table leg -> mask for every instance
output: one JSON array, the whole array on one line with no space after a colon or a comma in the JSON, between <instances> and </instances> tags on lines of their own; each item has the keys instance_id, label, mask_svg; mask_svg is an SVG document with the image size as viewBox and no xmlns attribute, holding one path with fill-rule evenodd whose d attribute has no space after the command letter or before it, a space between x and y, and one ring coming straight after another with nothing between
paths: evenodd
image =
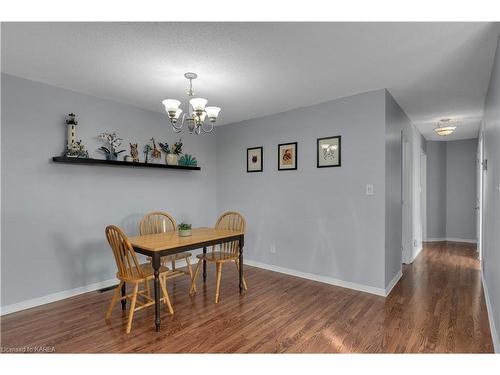
<instances>
[{"instance_id":1,"label":"table leg","mask_svg":"<svg viewBox=\"0 0 500 375\"><path fill-rule=\"evenodd\" d=\"M126 284L124 281L121 288L121 293L122 297L125 297L126 293ZM126 299L122 299L121 302L122 310L126 310Z\"/></svg>"},{"instance_id":2,"label":"table leg","mask_svg":"<svg viewBox=\"0 0 500 375\"><path fill-rule=\"evenodd\" d=\"M206 271L206 260L203 260L203 280L205 283L207 274ZM206 247L204 247L203 250L203 254L205 255L207 251Z\"/></svg>"},{"instance_id":3,"label":"table leg","mask_svg":"<svg viewBox=\"0 0 500 375\"><path fill-rule=\"evenodd\" d=\"M153 257L154 279L154 287L155 309L155 327L157 332L161 331L160 330L160 289L159 271L160 265L160 257L155 254Z\"/></svg>"},{"instance_id":4,"label":"table leg","mask_svg":"<svg viewBox=\"0 0 500 375\"><path fill-rule=\"evenodd\" d=\"M241 236L239 240L239 293L241 294L243 291L243 254L244 240L244 236Z\"/></svg>"}]
</instances>

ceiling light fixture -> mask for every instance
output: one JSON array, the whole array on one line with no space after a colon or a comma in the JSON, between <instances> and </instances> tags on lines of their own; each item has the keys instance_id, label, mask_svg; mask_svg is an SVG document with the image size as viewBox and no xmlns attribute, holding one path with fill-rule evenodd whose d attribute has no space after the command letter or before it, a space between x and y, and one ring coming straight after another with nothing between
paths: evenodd
<instances>
[{"instance_id":1,"label":"ceiling light fixture","mask_svg":"<svg viewBox=\"0 0 500 375\"><path fill-rule=\"evenodd\" d=\"M189 80L189 89L187 93L189 98L188 107L188 111L183 114L179 125L177 125L183 110L179 108L181 104L180 100L172 99L166 99L162 101L163 104L170 120L174 131L177 133L181 132L185 122L187 124L188 132L191 134L200 134L202 130L207 133L211 132L213 129L221 108L217 107L207 107L208 100L203 98L195 98L192 83L192 81L198 77L196 73L188 72L184 74L185 78ZM206 117L211 125L207 130L204 126Z\"/></svg>"},{"instance_id":2,"label":"ceiling light fixture","mask_svg":"<svg viewBox=\"0 0 500 375\"><path fill-rule=\"evenodd\" d=\"M447 118L439 120L438 125L434 130L439 136L446 136L450 135L454 132L457 127L452 121L450 118Z\"/></svg>"}]
</instances>

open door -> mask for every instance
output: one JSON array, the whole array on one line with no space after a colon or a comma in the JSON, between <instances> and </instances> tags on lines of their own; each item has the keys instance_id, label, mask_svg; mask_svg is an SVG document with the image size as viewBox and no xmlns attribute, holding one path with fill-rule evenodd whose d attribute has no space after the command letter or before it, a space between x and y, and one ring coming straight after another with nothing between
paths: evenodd
<instances>
[{"instance_id":1,"label":"open door","mask_svg":"<svg viewBox=\"0 0 500 375\"><path fill-rule=\"evenodd\" d=\"M402 195L401 193L402 201L402 262L406 264L410 263L411 259L412 241L411 214L412 215L411 207L412 201L411 178L411 150L409 141L402 138L402 171L401 175L402 177Z\"/></svg>"},{"instance_id":2,"label":"open door","mask_svg":"<svg viewBox=\"0 0 500 375\"><path fill-rule=\"evenodd\" d=\"M476 213L476 226L477 248L478 255L480 262L482 259L482 207L483 200L484 172L484 167L483 162L484 158L483 149L483 136L482 132L480 132L478 140L477 156L476 165L476 205L475 209Z\"/></svg>"}]
</instances>

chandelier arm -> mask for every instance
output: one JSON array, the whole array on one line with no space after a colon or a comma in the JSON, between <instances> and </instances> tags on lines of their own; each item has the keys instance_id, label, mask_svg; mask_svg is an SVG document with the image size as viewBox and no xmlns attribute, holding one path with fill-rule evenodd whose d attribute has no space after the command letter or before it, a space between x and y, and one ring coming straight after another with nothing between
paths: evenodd
<instances>
[{"instance_id":1,"label":"chandelier arm","mask_svg":"<svg viewBox=\"0 0 500 375\"><path fill-rule=\"evenodd\" d=\"M182 114L182 118L181 122L179 126L177 126L172 122L171 122L174 132L178 133L181 132L183 127L185 118L185 114Z\"/></svg>"},{"instance_id":2,"label":"chandelier arm","mask_svg":"<svg viewBox=\"0 0 500 375\"><path fill-rule=\"evenodd\" d=\"M203 121L200 127L205 133L209 133L213 131L214 127L214 123L212 122L210 122L211 128L208 130L205 129L203 125L205 124L205 121Z\"/></svg>"}]
</instances>

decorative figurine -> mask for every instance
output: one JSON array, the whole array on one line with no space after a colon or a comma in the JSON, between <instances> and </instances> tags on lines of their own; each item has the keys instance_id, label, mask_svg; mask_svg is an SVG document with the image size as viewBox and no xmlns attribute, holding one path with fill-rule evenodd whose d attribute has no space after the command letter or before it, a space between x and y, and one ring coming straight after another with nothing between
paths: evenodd
<instances>
[{"instance_id":1,"label":"decorative figurine","mask_svg":"<svg viewBox=\"0 0 500 375\"><path fill-rule=\"evenodd\" d=\"M130 145L130 153L133 162L139 162L138 144L136 142L135 144L129 143Z\"/></svg>"},{"instance_id":2,"label":"decorative figurine","mask_svg":"<svg viewBox=\"0 0 500 375\"><path fill-rule=\"evenodd\" d=\"M167 143L159 143L160 146L163 151L166 155L165 160L167 165L177 165L178 163L178 155L182 154L182 148L183 144L180 138L179 140L170 147Z\"/></svg>"},{"instance_id":3,"label":"decorative figurine","mask_svg":"<svg viewBox=\"0 0 500 375\"><path fill-rule=\"evenodd\" d=\"M197 166L197 162L196 158L189 154L184 154L186 155L181 156L178 162L179 165L184 166L188 166L195 167Z\"/></svg>"},{"instance_id":4,"label":"decorative figurine","mask_svg":"<svg viewBox=\"0 0 500 375\"><path fill-rule=\"evenodd\" d=\"M116 160L119 154L126 151L124 150L117 151L118 147L121 145L122 139L117 136L116 133L103 133L99 135L99 138L105 141L109 144L109 148L102 146L97 150L104 152L107 160Z\"/></svg>"},{"instance_id":5,"label":"decorative figurine","mask_svg":"<svg viewBox=\"0 0 500 375\"><path fill-rule=\"evenodd\" d=\"M145 156L145 160L144 163L148 163L149 159L148 158L152 149L151 145L150 144L146 144L144 147L143 152Z\"/></svg>"},{"instance_id":6,"label":"decorative figurine","mask_svg":"<svg viewBox=\"0 0 500 375\"><path fill-rule=\"evenodd\" d=\"M151 138L153 145L151 153L151 159L159 159L161 158L161 154L160 150L157 149L156 144L154 138Z\"/></svg>"},{"instance_id":7,"label":"decorative figurine","mask_svg":"<svg viewBox=\"0 0 500 375\"><path fill-rule=\"evenodd\" d=\"M77 116L73 113L69 113L66 120L67 128L67 137L66 148L63 154L64 156L69 157L84 158L88 158L89 156L81 140L76 141L76 127L78 123L75 118Z\"/></svg>"}]
</instances>

